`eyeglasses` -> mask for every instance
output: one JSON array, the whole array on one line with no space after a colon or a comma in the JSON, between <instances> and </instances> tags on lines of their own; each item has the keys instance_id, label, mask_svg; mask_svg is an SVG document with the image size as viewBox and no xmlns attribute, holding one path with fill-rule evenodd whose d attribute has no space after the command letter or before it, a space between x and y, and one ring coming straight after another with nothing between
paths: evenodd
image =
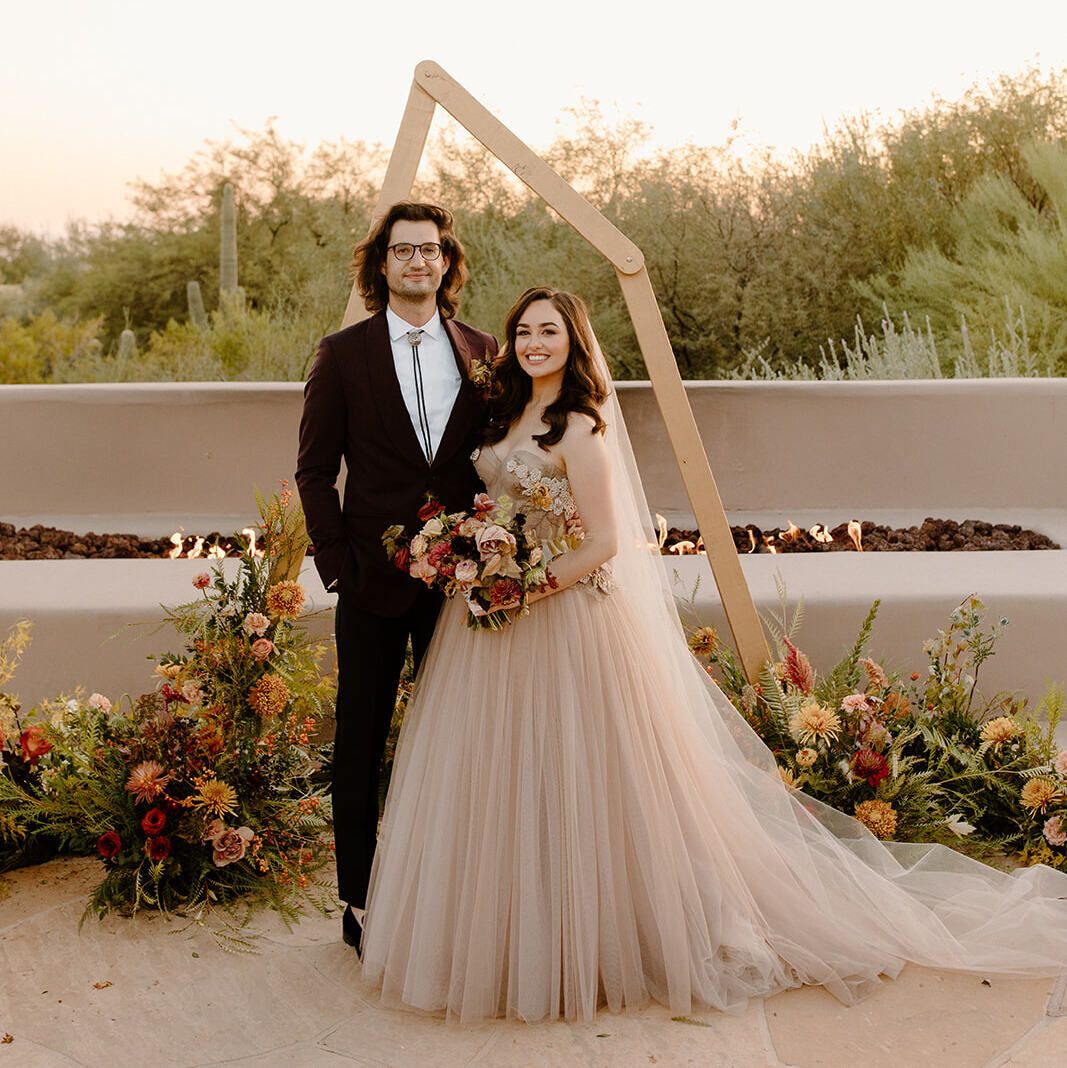
<instances>
[{"instance_id":1,"label":"eyeglasses","mask_svg":"<svg viewBox=\"0 0 1067 1068\"><path fill-rule=\"evenodd\" d=\"M402 261L407 261L412 259L417 248L425 262L439 259L442 249L440 244L431 242L418 245L407 243L399 243L388 247L393 253L396 259Z\"/></svg>"}]
</instances>

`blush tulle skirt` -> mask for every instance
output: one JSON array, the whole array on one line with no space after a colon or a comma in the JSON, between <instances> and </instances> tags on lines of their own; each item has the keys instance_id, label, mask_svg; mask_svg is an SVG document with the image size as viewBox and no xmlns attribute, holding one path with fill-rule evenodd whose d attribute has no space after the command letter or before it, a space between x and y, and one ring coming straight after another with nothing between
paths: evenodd
<instances>
[{"instance_id":1,"label":"blush tulle skirt","mask_svg":"<svg viewBox=\"0 0 1067 1068\"><path fill-rule=\"evenodd\" d=\"M400 738L371 881L363 947L363 976L385 1003L470 1020L506 1015L532 1021L559 1017L589 1019L601 1008L616 1012L657 1000L680 1014L703 1008L740 1012L749 1000L803 984L820 984L845 1003L857 1001L907 964L1024 976L1053 975L1067 965L1067 876L1045 867L1005 875L940 846L882 844L857 822L783 786L771 755L683 646L666 658L651 648L638 613L619 592L606 596L578 586L549 597L500 633L468 630L461 601L447 603L417 680Z\"/></svg>"}]
</instances>

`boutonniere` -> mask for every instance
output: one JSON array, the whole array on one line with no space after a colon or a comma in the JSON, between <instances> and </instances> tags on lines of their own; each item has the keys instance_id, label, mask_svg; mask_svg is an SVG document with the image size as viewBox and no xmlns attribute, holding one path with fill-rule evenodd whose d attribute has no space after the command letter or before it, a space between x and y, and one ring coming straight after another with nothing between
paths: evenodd
<instances>
[{"instance_id":1,"label":"boutonniere","mask_svg":"<svg viewBox=\"0 0 1067 1068\"><path fill-rule=\"evenodd\" d=\"M491 357L486 356L472 359L469 366L468 375L470 380L479 390L488 391L494 382L493 362Z\"/></svg>"}]
</instances>

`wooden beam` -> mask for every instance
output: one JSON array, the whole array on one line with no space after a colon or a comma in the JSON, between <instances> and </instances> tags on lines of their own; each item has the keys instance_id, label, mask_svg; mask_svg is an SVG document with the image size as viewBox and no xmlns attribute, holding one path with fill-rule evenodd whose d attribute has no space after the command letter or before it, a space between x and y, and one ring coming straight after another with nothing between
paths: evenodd
<instances>
[{"instance_id":1,"label":"wooden beam","mask_svg":"<svg viewBox=\"0 0 1067 1068\"><path fill-rule=\"evenodd\" d=\"M415 82L456 119L499 160L607 258L620 273L630 274L638 271L644 266L644 258L639 248L620 231L531 149L517 137L439 66L431 61L423 61L416 67Z\"/></svg>"},{"instance_id":2,"label":"wooden beam","mask_svg":"<svg viewBox=\"0 0 1067 1068\"><path fill-rule=\"evenodd\" d=\"M435 109L435 101L419 86L417 79L412 85L383 183L371 220L371 229L386 214L391 206L409 197L423 152ZM368 313L354 283L341 325L347 327L368 317Z\"/></svg>"},{"instance_id":3,"label":"wooden beam","mask_svg":"<svg viewBox=\"0 0 1067 1068\"><path fill-rule=\"evenodd\" d=\"M722 502L684 387L647 270L635 274L617 274L653 388L707 554L732 634L746 674L751 681L757 679L762 665L771 657L763 629L749 591Z\"/></svg>"}]
</instances>

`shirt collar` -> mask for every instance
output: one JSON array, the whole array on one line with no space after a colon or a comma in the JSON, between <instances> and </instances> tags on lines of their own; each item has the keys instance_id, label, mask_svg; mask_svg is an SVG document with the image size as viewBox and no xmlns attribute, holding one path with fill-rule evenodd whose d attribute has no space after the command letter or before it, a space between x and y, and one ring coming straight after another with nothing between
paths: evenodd
<instances>
[{"instance_id":1,"label":"shirt collar","mask_svg":"<svg viewBox=\"0 0 1067 1068\"><path fill-rule=\"evenodd\" d=\"M404 338L408 331L419 328L413 326L395 313L391 308L387 306L386 315L391 341L398 341ZM439 310L435 310L433 317L421 328L429 338L436 340L440 338L442 331L442 325Z\"/></svg>"}]
</instances>

